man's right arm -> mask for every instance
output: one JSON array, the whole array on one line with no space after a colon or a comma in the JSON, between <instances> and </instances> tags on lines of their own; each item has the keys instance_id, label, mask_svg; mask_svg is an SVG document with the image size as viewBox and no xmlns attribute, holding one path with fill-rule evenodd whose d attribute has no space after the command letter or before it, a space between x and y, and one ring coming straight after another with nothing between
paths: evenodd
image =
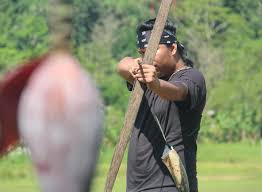
<instances>
[{"instance_id":1,"label":"man's right arm","mask_svg":"<svg viewBox=\"0 0 262 192\"><path fill-rule=\"evenodd\" d=\"M134 80L135 79L133 75L134 75L133 72L134 67L136 67L138 65L137 62L138 59L135 59L131 57L126 57L124 58L118 63L117 67L117 71L120 76L127 81L132 84L133 84Z\"/></svg>"}]
</instances>

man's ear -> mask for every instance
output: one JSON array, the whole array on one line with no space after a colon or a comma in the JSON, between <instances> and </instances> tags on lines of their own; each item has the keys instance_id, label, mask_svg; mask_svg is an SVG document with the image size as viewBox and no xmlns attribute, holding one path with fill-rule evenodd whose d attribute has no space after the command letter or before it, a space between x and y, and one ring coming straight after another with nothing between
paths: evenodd
<instances>
[{"instance_id":1,"label":"man's ear","mask_svg":"<svg viewBox=\"0 0 262 192\"><path fill-rule=\"evenodd\" d=\"M176 54L177 50L177 44L175 43L173 43L171 47L171 51L173 56Z\"/></svg>"}]
</instances>

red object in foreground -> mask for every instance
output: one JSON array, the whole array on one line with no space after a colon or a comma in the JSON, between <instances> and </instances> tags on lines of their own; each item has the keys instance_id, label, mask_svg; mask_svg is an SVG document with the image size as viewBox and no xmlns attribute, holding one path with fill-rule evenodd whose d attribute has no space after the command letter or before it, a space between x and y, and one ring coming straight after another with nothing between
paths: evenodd
<instances>
[{"instance_id":1,"label":"red object in foreground","mask_svg":"<svg viewBox=\"0 0 262 192\"><path fill-rule=\"evenodd\" d=\"M16 69L12 70L5 74L0 82L0 157L8 152L16 146L19 142L19 133L18 128L17 115L18 105L21 94L23 90L26 85L29 78L33 72L39 65L45 57L41 57L30 62L17 67Z\"/></svg>"}]
</instances>

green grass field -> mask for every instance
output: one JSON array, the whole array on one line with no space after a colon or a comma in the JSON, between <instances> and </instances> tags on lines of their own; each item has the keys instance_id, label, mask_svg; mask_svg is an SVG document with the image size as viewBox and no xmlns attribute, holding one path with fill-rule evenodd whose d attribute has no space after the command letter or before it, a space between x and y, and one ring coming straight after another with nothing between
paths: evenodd
<instances>
[{"instance_id":1,"label":"green grass field","mask_svg":"<svg viewBox=\"0 0 262 192\"><path fill-rule=\"evenodd\" d=\"M262 192L262 153L260 144L255 145L247 144L200 144L198 150L198 166L199 184L200 192ZM25 155L11 155L0 160L0 192L39 192L37 181L32 168L30 161ZM101 152L100 158L92 188L92 192L102 192L104 185L107 172L111 161L112 151L105 152ZM122 165L115 185L114 192L125 192L125 187L126 163L126 158L125 158Z\"/></svg>"}]
</instances>

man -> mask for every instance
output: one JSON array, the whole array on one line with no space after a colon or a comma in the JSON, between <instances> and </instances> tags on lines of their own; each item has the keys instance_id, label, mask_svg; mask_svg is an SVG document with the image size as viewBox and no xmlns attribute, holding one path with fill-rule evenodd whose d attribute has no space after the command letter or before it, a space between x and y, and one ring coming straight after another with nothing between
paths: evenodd
<instances>
[{"instance_id":1,"label":"man","mask_svg":"<svg viewBox=\"0 0 262 192\"><path fill-rule=\"evenodd\" d=\"M197 69L193 68L193 64L190 60L186 58L186 52L184 46L177 41L176 34L176 29L174 25L168 21L165 26L156 55L154 60L153 65L146 64L140 65L145 52L148 45L149 38L154 25L155 19L151 19L138 26L137 31L137 43L139 52L142 58L135 58L127 57L121 60L116 68L118 72L128 83L129 89L132 89L132 84L136 81L142 82L142 86L145 91L132 134L129 146L127 176L127 192L140 192L144 191L157 192L173 192L177 191L176 187L167 169L162 162L161 159L165 143L159 128L154 120L152 112L156 115L160 123L169 144L171 144L178 153L182 161L186 166L191 192L198 192L196 172L196 157L197 147L196 140L200 126L201 116L206 100L206 89L204 77Z\"/></svg>"}]
</instances>

